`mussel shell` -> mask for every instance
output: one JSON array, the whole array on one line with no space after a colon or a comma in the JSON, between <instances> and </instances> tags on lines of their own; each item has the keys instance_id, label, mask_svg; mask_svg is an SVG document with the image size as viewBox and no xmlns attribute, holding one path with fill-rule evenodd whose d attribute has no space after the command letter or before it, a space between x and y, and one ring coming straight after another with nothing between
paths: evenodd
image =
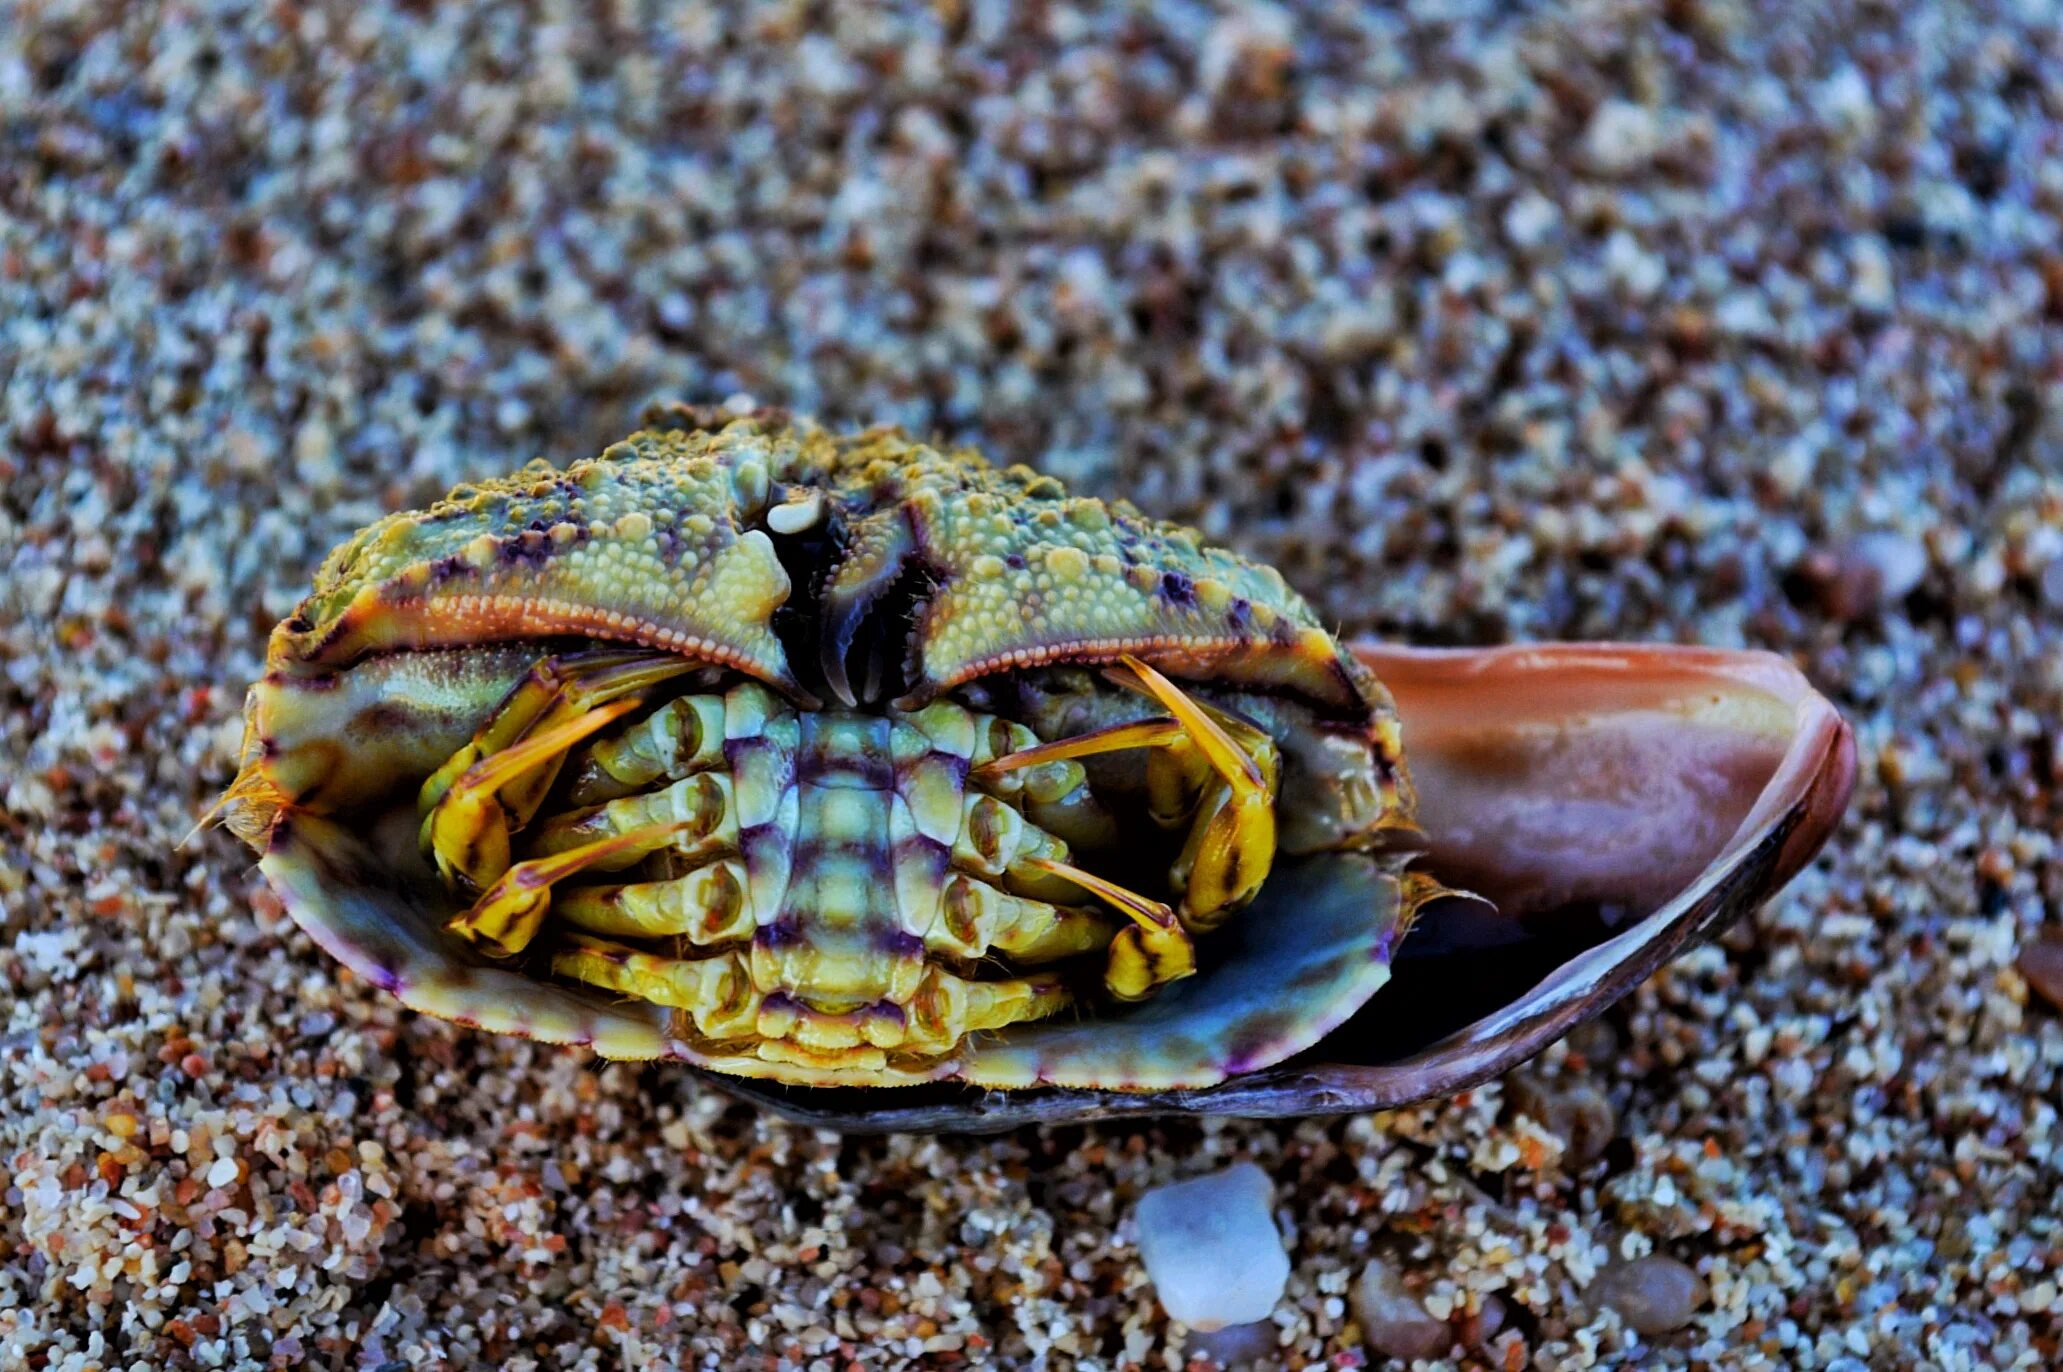
<instances>
[{"instance_id":1,"label":"mussel shell","mask_svg":"<svg viewBox=\"0 0 2063 1372\"><path fill-rule=\"evenodd\" d=\"M1856 752L1849 727L1791 664L1772 654L1647 645L1574 644L1459 650L1356 647L1396 697L1428 846L1419 869L1491 900L1430 905L1396 956L1395 979L1353 1017L1291 1060L1201 1089L1144 1091L1051 1089L981 1092L953 1085L852 1091L785 1088L703 1073L709 1084L802 1123L846 1131L995 1131L1026 1124L1170 1115L1309 1116L1383 1109L1455 1092L1503 1073L1606 1009L1689 944L1711 937L1771 897L1816 854L1840 819L1853 782ZM1245 918L1263 929L1278 921L1344 919L1367 894L1350 859L1320 856L1278 873Z\"/></svg>"}]
</instances>

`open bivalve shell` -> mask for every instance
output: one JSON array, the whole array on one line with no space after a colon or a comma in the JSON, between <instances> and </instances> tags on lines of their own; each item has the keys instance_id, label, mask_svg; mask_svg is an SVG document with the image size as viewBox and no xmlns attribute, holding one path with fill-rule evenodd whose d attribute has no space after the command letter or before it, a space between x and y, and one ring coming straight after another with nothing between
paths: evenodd
<instances>
[{"instance_id":1,"label":"open bivalve shell","mask_svg":"<svg viewBox=\"0 0 2063 1372\"><path fill-rule=\"evenodd\" d=\"M1428 905L1390 959L1394 980L1310 1048L1282 1063L1197 1090L800 1091L712 1077L712 1083L803 1123L861 1131L993 1131L1025 1124L1168 1115L1311 1116L1385 1109L1456 1092L1506 1072L1602 1012L1687 946L1712 937L1772 897L1819 851L1841 818L1855 777L1854 738L1840 716L1791 664L1771 653L1632 644L1561 644L1453 651L1358 645L1355 650L1393 692L1416 785L1427 851L1416 867L1492 903L1448 899ZM1350 859L1325 855L1284 870L1240 923L1242 946L1209 975L1247 977L1249 994L1265 997L1280 988L1252 969L1325 930L1366 917L1366 893ZM1166 1004L1097 1026L1110 1039L1171 1032ZM1202 1015L1208 994L1183 1000Z\"/></svg>"}]
</instances>

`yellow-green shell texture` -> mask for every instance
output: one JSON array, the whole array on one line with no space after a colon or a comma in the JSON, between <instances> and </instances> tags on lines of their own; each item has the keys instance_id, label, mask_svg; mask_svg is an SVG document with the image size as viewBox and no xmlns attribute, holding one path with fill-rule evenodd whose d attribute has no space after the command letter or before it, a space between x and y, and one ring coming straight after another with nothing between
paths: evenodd
<instances>
[{"instance_id":1,"label":"yellow-green shell texture","mask_svg":"<svg viewBox=\"0 0 2063 1372\"><path fill-rule=\"evenodd\" d=\"M886 429L839 437L815 428L739 418L716 430L652 427L560 472L538 463L511 477L460 488L426 511L397 513L369 526L326 560L311 596L273 639L273 667L340 667L370 652L571 634L668 649L737 667L807 702L809 667L790 662L771 620L796 591L765 527L770 511L798 491L823 493L846 547L821 598L830 643L904 577L922 578L921 616L908 627L907 697L916 702L986 673L1059 661L1107 661L1136 652L1175 675L1292 692L1346 716L1379 711L1382 692L1275 571L1203 543L1191 529L1145 517L1125 503L1067 496L1059 482L1020 466L996 469L971 450L942 451Z\"/></svg>"}]
</instances>

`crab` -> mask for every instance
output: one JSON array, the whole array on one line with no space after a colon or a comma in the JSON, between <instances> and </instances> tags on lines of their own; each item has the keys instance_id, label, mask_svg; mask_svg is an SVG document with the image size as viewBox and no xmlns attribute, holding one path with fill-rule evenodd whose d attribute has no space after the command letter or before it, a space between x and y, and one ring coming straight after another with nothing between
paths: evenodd
<instances>
[{"instance_id":1,"label":"crab","mask_svg":"<svg viewBox=\"0 0 2063 1372\"><path fill-rule=\"evenodd\" d=\"M289 912L341 961L423 1012L629 1059L678 1058L795 1114L892 1127L989 1127L1021 1118L1215 1106L1267 1114L1366 1103L1366 1090L1254 1091L1369 1015L1415 922L1437 909L1445 955L1510 945L1538 891L1512 883L1544 819L1521 784L1475 797L1503 832L1480 833L1442 795L1429 832L1405 760L1406 728L1379 652L1342 644L1277 573L1126 505L1069 495L1058 480L879 429L841 436L773 412L734 416L674 407L597 457L559 470L541 462L368 526L329 556L308 599L272 633L264 676L248 693L242 764L217 813L253 849ZM1722 693L1717 736L1686 723L1724 773L1734 754L1809 735L1821 766L1791 783L1777 852L1726 893L1765 895L1817 848L1845 796L1845 729L1789 684L1789 724ZM1482 787L1499 759L1452 719L1468 685L1448 691L1431 763L1451 795ZM1714 919L1711 905L1685 913L1591 981L1614 987ZM1567 665L1542 683L1566 745L1602 716ZM1745 790L1688 799L1707 838ZM1551 880L1597 886L1578 843ZM1545 1041L1502 1031L1507 1056ZM1391 659L1416 689L1425 660ZM1521 726L1523 701L1482 722Z\"/></svg>"}]
</instances>

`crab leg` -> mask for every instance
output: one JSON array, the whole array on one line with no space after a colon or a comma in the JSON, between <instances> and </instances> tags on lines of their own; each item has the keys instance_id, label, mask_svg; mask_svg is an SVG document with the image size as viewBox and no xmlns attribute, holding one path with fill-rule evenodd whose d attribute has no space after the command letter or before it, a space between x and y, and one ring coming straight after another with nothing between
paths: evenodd
<instances>
[{"instance_id":1,"label":"crab leg","mask_svg":"<svg viewBox=\"0 0 2063 1372\"><path fill-rule=\"evenodd\" d=\"M738 845L738 833L733 800L734 778L714 772L691 775L657 790L639 793L586 809L552 815L538 823L528 839L531 850L541 854L567 851L645 824L677 823L680 836L672 846L681 857L690 860ZM608 871L631 865L632 859L607 863Z\"/></svg>"},{"instance_id":2,"label":"crab leg","mask_svg":"<svg viewBox=\"0 0 2063 1372\"><path fill-rule=\"evenodd\" d=\"M619 699L556 726L536 733L469 766L449 787L424 816L419 841L449 883L479 889L509 870L512 821L498 794L505 783L534 767L559 757L582 740L636 707L636 700Z\"/></svg>"},{"instance_id":3,"label":"crab leg","mask_svg":"<svg viewBox=\"0 0 2063 1372\"><path fill-rule=\"evenodd\" d=\"M684 824L676 822L639 827L571 850L515 864L507 869L470 908L449 920L446 927L470 939L499 956L512 956L529 945L552 902L552 885L591 867L634 860L664 846Z\"/></svg>"},{"instance_id":4,"label":"crab leg","mask_svg":"<svg viewBox=\"0 0 2063 1372\"><path fill-rule=\"evenodd\" d=\"M417 799L424 817L423 844L448 880L461 877L476 890L496 878L507 865L507 836L528 824L556 778L567 751L591 730L571 736L560 746L518 752L520 766L505 762L485 771L482 765L544 735L574 720L592 720L597 709L630 698L609 720L634 707L636 693L695 668L686 658L643 650L605 650L543 658L521 679L472 739L425 781ZM491 823L502 831L492 836L479 834L481 823Z\"/></svg>"},{"instance_id":5,"label":"crab leg","mask_svg":"<svg viewBox=\"0 0 2063 1372\"><path fill-rule=\"evenodd\" d=\"M1117 931L1109 944L1104 981L1109 992L1120 1001L1144 1000L1163 984L1192 975L1196 969L1193 940L1171 908L1072 865L1047 858L1033 858L1028 864L1076 885L1107 901L1135 922Z\"/></svg>"},{"instance_id":6,"label":"crab leg","mask_svg":"<svg viewBox=\"0 0 2063 1372\"><path fill-rule=\"evenodd\" d=\"M566 799L577 808L633 794L651 785L718 768L724 764L724 699L716 694L677 697L615 735L594 741L571 779Z\"/></svg>"},{"instance_id":7,"label":"crab leg","mask_svg":"<svg viewBox=\"0 0 2063 1372\"><path fill-rule=\"evenodd\" d=\"M667 937L684 938L697 945L716 945L748 938L756 924L747 894L749 877L741 861L726 858L675 878L610 886L585 886L564 892L557 901L557 914L569 923L595 934L650 938Z\"/></svg>"},{"instance_id":8,"label":"crab leg","mask_svg":"<svg viewBox=\"0 0 2063 1372\"><path fill-rule=\"evenodd\" d=\"M1096 911L1029 898L962 874L953 875L940 896L941 925L926 936L928 946L971 961L1000 952L1022 963L1037 963L1104 949L1113 935L1106 917Z\"/></svg>"},{"instance_id":9,"label":"crab leg","mask_svg":"<svg viewBox=\"0 0 2063 1372\"><path fill-rule=\"evenodd\" d=\"M1121 685L1149 696L1169 712L1168 717L1112 726L1075 737L1037 745L991 760L975 773L990 776L1055 761L1142 747L1153 749L1147 768L1148 813L1168 828L1195 815L1185 846L1169 871L1172 884L1183 893L1179 908L1183 925L1196 931L1210 928L1251 899L1269 873L1276 844L1274 802L1280 759L1274 740L1252 724L1193 699L1160 672L1128 654L1121 659L1129 674L1115 677Z\"/></svg>"}]
</instances>

